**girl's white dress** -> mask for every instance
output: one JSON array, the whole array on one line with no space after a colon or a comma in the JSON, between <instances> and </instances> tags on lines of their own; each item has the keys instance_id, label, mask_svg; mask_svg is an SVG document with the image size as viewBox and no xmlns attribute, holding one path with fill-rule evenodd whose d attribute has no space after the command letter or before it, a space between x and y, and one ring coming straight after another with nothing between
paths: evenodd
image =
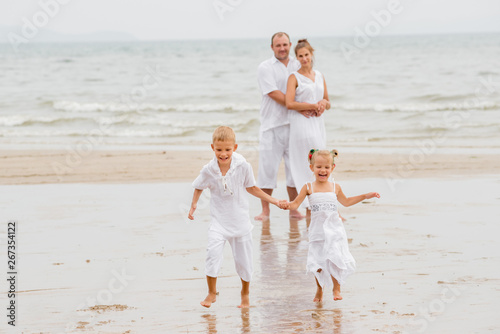
<instances>
[{"instance_id":1,"label":"girl's white dress","mask_svg":"<svg viewBox=\"0 0 500 334\"><path fill-rule=\"evenodd\" d=\"M295 110L290 110L289 115L290 128L289 151L290 167L295 187L299 191L308 182L313 181L313 175L309 167L308 154L311 149L325 149L326 145L326 134L323 116L307 118ZM322 74L318 71L314 70L315 74L315 80L313 81L307 77L297 72L290 73L295 76L298 83L296 90L295 101L315 104L324 98L324 80ZM305 199L303 206L308 207L308 203Z\"/></svg>"},{"instance_id":2,"label":"girl's white dress","mask_svg":"<svg viewBox=\"0 0 500 334\"><path fill-rule=\"evenodd\" d=\"M346 278L354 272L356 266L355 261L348 248L348 242L344 226L339 216L337 209L338 203L335 191L335 182L333 182L333 192L315 192L311 185L308 184L308 188L313 192L308 196L311 210L311 222L309 228L309 247L307 261L307 272L312 272L315 276L322 287L328 286L333 283L330 275L334 277L340 285L344 284ZM321 272L317 271L322 268Z\"/></svg>"}]
</instances>

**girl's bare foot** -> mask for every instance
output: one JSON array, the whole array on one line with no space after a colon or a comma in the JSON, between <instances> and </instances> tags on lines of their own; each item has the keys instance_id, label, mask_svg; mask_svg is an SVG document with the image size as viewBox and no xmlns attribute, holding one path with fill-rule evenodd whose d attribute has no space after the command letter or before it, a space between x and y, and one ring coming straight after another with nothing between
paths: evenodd
<instances>
[{"instance_id":1,"label":"girl's bare foot","mask_svg":"<svg viewBox=\"0 0 500 334\"><path fill-rule=\"evenodd\" d=\"M337 286L334 286L333 292L335 302L337 300L341 300L343 299L340 293L340 285L335 285Z\"/></svg>"},{"instance_id":2,"label":"girl's bare foot","mask_svg":"<svg viewBox=\"0 0 500 334\"><path fill-rule=\"evenodd\" d=\"M333 283L333 291L334 301L338 300L342 300L342 296L340 295L341 287L337 280L332 276L331 276Z\"/></svg>"},{"instance_id":3,"label":"girl's bare foot","mask_svg":"<svg viewBox=\"0 0 500 334\"><path fill-rule=\"evenodd\" d=\"M243 294L242 292L241 297L241 305L238 306L238 308L248 308L250 306L249 303L249 294Z\"/></svg>"},{"instance_id":4,"label":"girl's bare foot","mask_svg":"<svg viewBox=\"0 0 500 334\"><path fill-rule=\"evenodd\" d=\"M323 293L323 289L321 287L317 287L317 290L315 296L313 300L313 302L318 303L322 302Z\"/></svg>"},{"instance_id":5,"label":"girl's bare foot","mask_svg":"<svg viewBox=\"0 0 500 334\"><path fill-rule=\"evenodd\" d=\"M201 305L207 308L210 308L211 304L215 302L216 302L216 294L214 293L209 293L205 299L204 301L200 302Z\"/></svg>"}]
</instances>

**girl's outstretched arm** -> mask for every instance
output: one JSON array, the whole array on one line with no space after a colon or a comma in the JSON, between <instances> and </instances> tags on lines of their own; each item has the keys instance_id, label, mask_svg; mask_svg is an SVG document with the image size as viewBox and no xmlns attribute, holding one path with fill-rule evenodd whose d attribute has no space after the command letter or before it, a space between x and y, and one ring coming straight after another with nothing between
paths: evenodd
<instances>
[{"instance_id":1,"label":"girl's outstretched arm","mask_svg":"<svg viewBox=\"0 0 500 334\"><path fill-rule=\"evenodd\" d=\"M252 186L254 187L250 187L246 188L247 192L256 197L260 199L268 202L277 206L278 206L279 202L280 201L275 198L274 198L267 194L258 187L256 186Z\"/></svg>"},{"instance_id":2,"label":"girl's outstretched arm","mask_svg":"<svg viewBox=\"0 0 500 334\"><path fill-rule=\"evenodd\" d=\"M336 184L337 189L338 187L337 198L338 200L343 206L348 207L358 203L366 199L369 199L375 197L380 198L380 195L376 192L366 193L366 194L350 197L346 197L341 188L340 185Z\"/></svg>"},{"instance_id":3,"label":"girl's outstretched arm","mask_svg":"<svg viewBox=\"0 0 500 334\"><path fill-rule=\"evenodd\" d=\"M190 220L194 220L194 216L193 215L196 209L197 205L197 203L201 195L203 190L199 189L195 189L194 192L190 210L188 216L188 217Z\"/></svg>"},{"instance_id":4,"label":"girl's outstretched arm","mask_svg":"<svg viewBox=\"0 0 500 334\"><path fill-rule=\"evenodd\" d=\"M304 200L306 196L308 193L307 185L304 185L301 190L297 197L291 202L289 204L288 210L296 210Z\"/></svg>"}]
</instances>

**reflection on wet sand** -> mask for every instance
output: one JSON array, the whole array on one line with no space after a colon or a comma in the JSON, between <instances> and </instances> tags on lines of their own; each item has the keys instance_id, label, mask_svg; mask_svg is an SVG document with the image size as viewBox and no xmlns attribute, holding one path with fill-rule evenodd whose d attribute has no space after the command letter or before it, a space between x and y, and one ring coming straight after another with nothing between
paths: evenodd
<instances>
[{"instance_id":1,"label":"reflection on wet sand","mask_svg":"<svg viewBox=\"0 0 500 334\"><path fill-rule=\"evenodd\" d=\"M256 276L255 292L260 295L260 299L256 301L255 308L241 311L242 333L296 333L294 332L348 334L352 333L342 326L343 318L342 309L323 308L323 303L313 304L315 289L314 277L306 274L306 262L308 249L307 232L307 221L301 221L294 219L288 219L288 227L283 225L286 220L277 219L271 227L271 220L262 221L262 226L259 245L260 253L260 274Z\"/></svg>"},{"instance_id":2,"label":"reflection on wet sand","mask_svg":"<svg viewBox=\"0 0 500 334\"><path fill-rule=\"evenodd\" d=\"M202 317L206 325L206 329L205 333L212 334L218 333L217 328L217 318L215 314L203 314ZM241 311L241 333L251 333L250 308L242 308Z\"/></svg>"},{"instance_id":3,"label":"reflection on wet sand","mask_svg":"<svg viewBox=\"0 0 500 334\"><path fill-rule=\"evenodd\" d=\"M334 332L336 334L342 334L342 317L343 317L342 313L342 309L338 308L333 310L333 314Z\"/></svg>"},{"instance_id":4,"label":"reflection on wet sand","mask_svg":"<svg viewBox=\"0 0 500 334\"><path fill-rule=\"evenodd\" d=\"M316 309L312 311L311 316L314 321L312 327L314 327L316 331L328 329L328 333L341 334L350 334L350 332L343 331L342 326L342 317L343 319L342 309L338 308L334 309L323 309L323 303L316 303ZM333 318L333 322L329 320Z\"/></svg>"},{"instance_id":5,"label":"reflection on wet sand","mask_svg":"<svg viewBox=\"0 0 500 334\"><path fill-rule=\"evenodd\" d=\"M301 233L300 234L299 224L299 220L291 218L289 220L290 225L289 232L289 241L292 242L296 242L300 241Z\"/></svg>"},{"instance_id":6,"label":"reflection on wet sand","mask_svg":"<svg viewBox=\"0 0 500 334\"><path fill-rule=\"evenodd\" d=\"M206 333L211 334L219 333L217 332L216 323L217 323L216 316L215 314L203 314L202 317L205 321L207 325L207 328Z\"/></svg>"},{"instance_id":7,"label":"reflection on wet sand","mask_svg":"<svg viewBox=\"0 0 500 334\"><path fill-rule=\"evenodd\" d=\"M301 245L301 235L299 227L299 221L295 219L289 219L289 230L288 234L289 238L287 242L287 249L286 270L286 275L293 275L295 271L300 268L305 269L305 263L306 262L302 263L296 258L300 258L302 254L297 254L298 251ZM302 274L305 272L303 270Z\"/></svg>"},{"instance_id":8,"label":"reflection on wet sand","mask_svg":"<svg viewBox=\"0 0 500 334\"><path fill-rule=\"evenodd\" d=\"M272 236L271 231L271 224L269 219L262 222L262 228L260 244L260 253L261 251L260 259L262 282L264 284L273 284L276 280L276 276L280 270L279 257L277 245Z\"/></svg>"},{"instance_id":9,"label":"reflection on wet sand","mask_svg":"<svg viewBox=\"0 0 500 334\"><path fill-rule=\"evenodd\" d=\"M244 309L241 309L241 313L242 327L241 333L251 333L250 318L250 309L248 308Z\"/></svg>"}]
</instances>

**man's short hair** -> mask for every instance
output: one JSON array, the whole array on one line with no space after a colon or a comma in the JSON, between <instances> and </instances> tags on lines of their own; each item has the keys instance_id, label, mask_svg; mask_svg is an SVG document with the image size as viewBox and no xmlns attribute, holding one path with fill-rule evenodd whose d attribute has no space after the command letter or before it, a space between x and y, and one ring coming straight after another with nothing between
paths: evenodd
<instances>
[{"instance_id":1,"label":"man's short hair","mask_svg":"<svg viewBox=\"0 0 500 334\"><path fill-rule=\"evenodd\" d=\"M276 37L283 37L281 36L286 35L290 43L290 38L288 34L284 32L279 32L275 33L272 37L271 42L271 47L273 44L275 36Z\"/></svg>"},{"instance_id":2,"label":"man's short hair","mask_svg":"<svg viewBox=\"0 0 500 334\"><path fill-rule=\"evenodd\" d=\"M213 134L212 139L212 143L214 143L217 141L227 142L231 142L235 143L235 134L232 128L225 126L218 126L220 127L216 128Z\"/></svg>"}]
</instances>

